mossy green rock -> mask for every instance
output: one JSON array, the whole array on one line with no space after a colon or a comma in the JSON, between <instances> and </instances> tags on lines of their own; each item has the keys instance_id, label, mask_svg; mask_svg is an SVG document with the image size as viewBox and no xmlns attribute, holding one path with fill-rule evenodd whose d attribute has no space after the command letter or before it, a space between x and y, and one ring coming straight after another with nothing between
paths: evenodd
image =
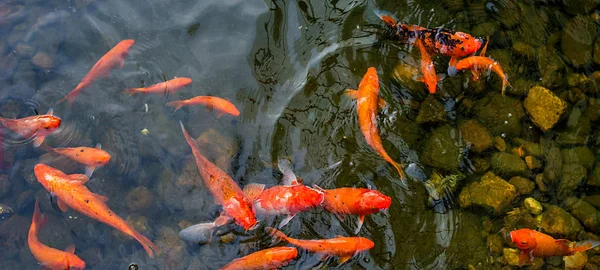
<instances>
[{"instance_id":1,"label":"mossy green rock","mask_svg":"<svg viewBox=\"0 0 600 270\"><path fill-rule=\"evenodd\" d=\"M499 174L504 175L510 176L519 175L525 175L527 168L526 164L519 155L503 152L493 153L491 160L491 165L493 170Z\"/></svg>"},{"instance_id":2,"label":"mossy green rock","mask_svg":"<svg viewBox=\"0 0 600 270\"><path fill-rule=\"evenodd\" d=\"M598 163L596 163L589 178L588 179L586 184L592 186L596 186L596 187L600 186L600 164Z\"/></svg>"},{"instance_id":3,"label":"mossy green rock","mask_svg":"<svg viewBox=\"0 0 600 270\"><path fill-rule=\"evenodd\" d=\"M592 85L592 80L585 75L580 73L570 73L567 80L570 88L580 88L586 90Z\"/></svg>"},{"instance_id":4,"label":"mossy green rock","mask_svg":"<svg viewBox=\"0 0 600 270\"><path fill-rule=\"evenodd\" d=\"M568 195L578 187L582 183L585 178L587 174L587 169L583 166L579 164L571 163L569 164L563 164L562 169L562 174L560 182L558 188L558 192L559 196L564 196Z\"/></svg>"},{"instance_id":5,"label":"mossy green rock","mask_svg":"<svg viewBox=\"0 0 600 270\"><path fill-rule=\"evenodd\" d=\"M534 228L538 227L536 219L529 210L522 207L514 208L514 209L507 213L503 220L505 228Z\"/></svg>"},{"instance_id":6,"label":"mossy green rock","mask_svg":"<svg viewBox=\"0 0 600 270\"><path fill-rule=\"evenodd\" d=\"M568 211L584 225L584 227L593 232L596 233L600 232L600 212L593 206L589 203L585 201L575 197L569 197L566 201Z\"/></svg>"},{"instance_id":7,"label":"mossy green rock","mask_svg":"<svg viewBox=\"0 0 600 270\"><path fill-rule=\"evenodd\" d=\"M436 95L427 95L427 97L422 103L418 115L416 119L417 123L422 124L427 123L431 123L446 122L447 114L445 110L444 105L435 98Z\"/></svg>"},{"instance_id":8,"label":"mossy green rock","mask_svg":"<svg viewBox=\"0 0 600 270\"><path fill-rule=\"evenodd\" d=\"M541 231L550 235L556 238L576 239L577 234L583 229L579 221L574 217L566 211L559 207L555 205L545 205L546 211L542 214L542 218L540 226Z\"/></svg>"},{"instance_id":9,"label":"mossy green rock","mask_svg":"<svg viewBox=\"0 0 600 270\"><path fill-rule=\"evenodd\" d=\"M422 156L422 160L426 165L450 171L457 171L460 165L460 161L462 158L462 152L459 147L461 144L459 140L458 131L447 124L443 126L435 129L425 143Z\"/></svg>"},{"instance_id":10,"label":"mossy green rock","mask_svg":"<svg viewBox=\"0 0 600 270\"><path fill-rule=\"evenodd\" d=\"M582 14L584 15L588 14L598 5L598 1L596 0L571 0L567 1L563 1L561 2L565 7L564 11L572 15Z\"/></svg>"},{"instance_id":11,"label":"mossy green rock","mask_svg":"<svg viewBox=\"0 0 600 270\"><path fill-rule=\"evenodd\" d=\"M546 46L542 46L538 48L538 69L541 73L543 86L552 88L559 87L564 84L563 73L566 67L566 65L560 56L558 56L556 49L552 48L547 48Z\"/></svg>"},{"instance_id":12,"label":"mossy green rock","mask_svg":"<svg viewBox=\"0 0 600 270\"><path fill-rule=\"evenodd\" d=\"M577 147L569 149L564 149L561 151L563 158L563 164L576 163L582 165L589 170L593 168L595 161L595 157L591 150L587 147Z\"/></svg>"},{"instance_id":13,"label":"mossy green rock","mask_svg":"<svg viewBox=\"0 0 600 270\"><path fill-rule=\"evenodd\" d=\"M533 198L529 197L530 198L526 198L523 203L524 207L529 210L532 214L537 215L541 214L543 210L543 208L540 202L539 202Z\"/></svg>"},{"instance_id":14,"label":"mossy green rock","mask_svg":"<svg viewBox=\"0 0 600 270\"><path fill-rule=\"evenodd\" d=\"M518 176L517 176L510 178L509 183L515 186L515 187L520 195L527 195L531 193L534 189L536 184L532 181L526 178Z\"/></svg>"},{"instance_id":15,"label":"mossy green rock","mask_svg":"<svg viewBox=\"0 0 600 270\"><path fill-rule=\"evenodd\" d=\"M515 138L514 141L515 145L520 146L524 152L523 154L537 157L541 157L544 153L543 153L541 145L538 143L536 143L519 138Z\"/></svg>"},{"instance_id":16,"label":"mossy green rock","mask_svg":"<svg viewBox=\"0 0 600 270\"><path fill-rule=\"evenodd\" d=\"M566 128L561 129L557 131L557 135L555 141L562 145L566 145L570 146L575 145L584 145L588 142L591 130L591 124L589 119L583 112L579 107L574 107L566 118L568 119L566 124Z\"/></svg>"},{"instance_id":17,"label":"mossy green rock","mask_svg":"<svg viewBox=\"0 0 600 270\"><path fill-rule=\"evenodd\" d=\"M596 40L594 48L594 52L593 54L594 56L593 60L596 65L600 65L600 41Z\"/></svg>"},{"instance_id":18,"label":"mossy green rock","mask_svg":"<svg viewBox=\"0 0 600 270\"><path fill-rule=\"evenodd\" d=\"M574 67L578 68L591 63L592 59L593 46L593 42L596 35L596 27L593 21L586 16L579 15L570 19L569 21L563 29L561 44L561 50L565 57Z\"/></svg>"},{"instance_id":19,"label":"mossy green rock","mask_svg":"<svg viewBox=\"0 0 600 270\"><path fill-rule=\"evenodd\" d=\"M531 117L533 122L544 131L551 129L560 119L560 118L564 113L567 108L567 104L553 93L549 90L541 86L534 86L529 91L524 103L525 109Z\"/></svg>"},{"instance_id":20,"label":"mossy green rock","mask_svg":"<svg viewBox=\"0 0 600 270\"><path fill-rule=\"evenodd\" d=\"M486 128L477 120L472 119L463 122L459 124L459 129L463 138L466 143L470 143L471 147L470 149L476 152L482 152L488 149L492 145L493 141L491 136Z\"/></svg>"},{"instance_id":21,"label":"mossy green rock","mask_svg":"<svg viewBox=\"0 0 600 270\"><path fill-rule=\"evenodd\" d=\"M517 249L513 248L504 248L503 251L503 256L509 266L513 266L516 267L520 266L519 262L519 258L521 251Z\"/></svg>"},{"instance_id":22,"label":"mossy green rock","mask_svg":"<svg viewBox=\"0 0 600 270\"><path fill-rule=\"evenodd\" d=\"M515 187L491 172L487 172L479 181L470 184L463 189L459 195L459 205L464 208L475 206L494 211L496 213L503 213L517 196L517 191Z\"/></svg>"},{"instance_id":23,"label":"mossy green rock","mask_svg":"<svg viewBox=\"0 0 600 270\"><path fill-rule=\"evenodd\" d=\"M486 244L489 250L494 254L502 254L503 248L503 241L501 236L497 234L491 234L489 235L488 235L486 240Z\"/></svg>"},{"instance_id":24,"label":"mossy green rock","mask_svg":"<svg viewBox=\"0 0 600 270\"><path fill-rule=\"evenodd\" d=\"M521 119L525 114L521 101L518 99L506 96L502 96L499 91L497 92L492 92L475 102L473 108L476 116L490 132L494 136L503 134L503 133L510 137L517 137L521 134L522 126Z\"/></svg>"},{"instance_id":25,"label":"mossy green rock","mask_svg":"<svg viewBox=\"0 0 600 270\"><path fill-rule=\"evenodd\" d=\"M600 195L591 195L584 197L584 200L590 204L595 207L595 208L600 210Z\"/></svg>"}]
</instances>

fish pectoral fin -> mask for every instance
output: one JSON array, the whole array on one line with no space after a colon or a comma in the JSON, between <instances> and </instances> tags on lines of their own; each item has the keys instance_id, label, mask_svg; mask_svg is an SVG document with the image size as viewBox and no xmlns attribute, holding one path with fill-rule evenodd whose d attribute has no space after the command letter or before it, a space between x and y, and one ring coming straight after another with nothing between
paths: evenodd
<instances>
[{"instance_id":1,"label":"fish pectoral fin","mask_svg":"<svg viewBox=\"0 0 600 270\"><path fill-rule=\"evenodd\" d=\"M357 234L359 233L361 228L362 228L363 222L364 224L365 215L360 215L358 220L357 221L357 227L354 233Z\"/></svg>"},{"instance_id":2,"label":"fish pectoral fin","mask_svg":"<svg viewBox=\"0 0 600 270\"><path fill-rule=\"evenodd\" d=\"M72 174L67 176L70 178L72 182L75 182L80 184L84 184L88 182L89 178L87 175L81 174Z\"/></svg>"},{"instance_id":3,"label":"fish pectoral fin","mask_svg":"<svg viewBox=\"0 0 600 270\"><path fill-rule=\"evenodd\" d=\"M353 99L357 99L359 95L359 92L357 90L353 89L347 89L344 91L344 95L345 95L350 98Z\"/></svg>"},{"instance_id":4,"label":"fish pectoral fin","mask_svg":"<svg viewBox=\"0 0 600 270\"><path fill-rule=\"evenodd\" d=\"M45 139L45 135L38 135L35 139L34 137L33 143L34 147L38 147L43 143Z\"/></svg>"},{"instance_id":5,"label":"fish pectoral fin","mask_svg":"<svg viewBox=\"0 0 600 270\"><path fill-rule=\"evenodd\" d=\"M339 264L341 264L347 261L351 258L353 257L351 256L340 256L338 260Z\"/></svg>"},{"instance_id":6,"label":"fish pectoral fin","mask_svg":"<svg viewBox=\"0 0 600 270\"><path fill-rule=\"evenodd\" d=\"M108 197L101 195L93 193L92 193L94 197L104 202L105 202L109 200Z\"/></svg>"},{"instance_id":7,"label":"fish pectoral fin","mask_svg":"<svg viewBox=\"0 0 600 270\"><path fill-rule=\"evenodd\" d=\"M415 75L413 79L416 81L423 82L425 82L424 77L421 75Z\"/></svg>"},{"instance_id":8,"label":"fish pectoral fin","mask_svg":"<svg viewBox=\"0 0 600 270\"><path fill-rule=\"evenodd\" d=\"M437 81L440 81L446 78L446 74L440 73L441 74L437 74Z\"/></svg>"},{"instance_id":9,"label":"fish pectoral fin","mask_svg":"<svg viewBox=\"0 0 600 270\"><path fill-rule=\"evenodd\" d=\"M384 109L387 105L387 104L385 100L381 98L378 99L378 103L379 109L383 110L381 109Z\"/></svg>"},{"instance_id":10,"label":"fish pectoral fin","mask_svg":"<svg viewBox=\"0 0 600 270\"><path fill-rule=\"evenodd\" d=\"M451 59L449 61L449 66L452 67L453 67L458 63L459 59L458 57L451 57Z\"/></svg>"},{"instance_id":11,"label":"fish pectoral fin","mask_svg":"<svg viewBox=\"0 0 600 270\"><path fill-rule=\"evenodd\" d=\"M254 183L249 183L244 187L243 191L248 198L252 201L256 200L264 190L265 186L264 184Z\"/></svg>"},{"instance_id":12,"label":"fish pectoral fin","mask_svg":"<svg viewBox=\"0 0 600 270\"><path fill-rule=\"evenodd\" d=\"M217 219L215 219L214 223L216 227L219 227L228 224L231 219L231 217L227 216L222 213L221 214Z\"/></svg>"},{"instance_id":13,"label":"fish pectoral fin","mask_svg":"<svg viewBox=\"0 0 600 270\"><path fill-rule=\"evenodd\" d=\"M85 174L88 178L92 176L93 173L96 168L95 166L86 166L85 169Z\"/></svg>"},{"instance_id":14,"label":"fish pectoral fin","mask_svg":"<svg viewBox=\"0 0 600 270\"><path fill-rule=\"evenodd\" d=\"M97 143L95 147L95 148L100 149L102 149L102 147L101 143Z\"/></svg>"},{"instance_id":15,"label":"fish pectoral fin","mask_svg":"<svg viewBox=\"0 0 600 270\"><path fill-rule=\"evenodd\" d=\"M278 227L280 229L292 220L295 215L296 214L291 214L287 216L280 222L280 223Z\"/></svg>"},{"instance_id":16,"label":"fish pectoral fin","mask_svg":"<svg viewBox=\"0 0 600 270\"><path fill-rule=\"evenodd\" d=\"M522 251L519 257L519 266L522 266L529 262L531 262L533 259L530 252Z\"/></svg>"},{"instance_id":17,"label":"fish pectoral fin","mask_svg":"<svg viewBox=\"0 0 600 270\"><path fill-rule=\"evenodd\" d=\"M478 81L479 77L479 72L475 70L471 70L472 78L473 81Z\"/></svg>"},{"instance_id":18,"label":"fish pectoral fin","mask_svg":"<svg viewBox=\"0 0 600 270\"><path fill-rule=\"evenodd\" d=\"M70 253L74 254L75 252L75 245L73 244L71 244L67 246L64 251Z\"/></svg>"},{"instance_id":19,"label":"fish pectoral fin","mask_svg":"<svg viewBox=\"0 0 600 270\"><path fill-rule=\"evenodd\" d=\"M57 200L57 204L59 208L62 212L67 212L68 208L68 207L62 200L58 199Z\"/></svg>"},{"instance_id":20,"label":"fish pectoral fin","mask_svg":"<svg viewBox=\"0 0 600 270\"><path fill-rule=\"evenodd\" d=\"M330 257L331 256L326 253L318 253L316 254L319 261L324 261Z\"/></svg>"},{"instance_id":21,"label":"fish pectoral fin","mask_svg":"<svg viewBox=\"0 0 600 270\"><path fill-rule=\"evenodd\" d=\"M224 114L222 113L218 113L216 117L218 119Z\"/></svg>"},{"instance_id":22,"label":"fish pectoral fin","mask_svg":"<svg viewBox=\"0 0 600 270\"><path fill-rule=\"evenodd\" d=\"M335 215L337 216L340 221L344 221L345 220L344 216L341 215L336 213Z\"/></svg>"},{"instance_id":23,"label":"fish pectoral fin","mask_svg":"<svg viewBox=\"0 0 600 270\"><path fill-rule=\"evenodd\" d=\"M53 108L50 108L46 114L49 115L53 115Z\"/></svg>"}]
</instances>

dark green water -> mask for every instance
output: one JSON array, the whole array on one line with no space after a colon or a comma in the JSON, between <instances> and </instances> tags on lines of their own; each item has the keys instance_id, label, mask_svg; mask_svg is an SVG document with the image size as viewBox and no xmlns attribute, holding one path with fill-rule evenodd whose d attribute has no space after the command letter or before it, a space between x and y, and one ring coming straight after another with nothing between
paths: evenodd
<instances>
[{"instance_id":1,"label":"dark green water","mask_svg":"<svg viewBox=\"0 0 600 270\"><path fill-rule=\"evenodd\" d=\"M308 185L315 184L325 188L348 187L372 187L393 198L389 211L368 216L359 235L372 239L376 247L339 266L334 257L321 263L315 255L303 251L286 269L468 269L508 269L510 241L505 232L524 227L539 229L557 238L576 240L594 238L600 231L600 143L598 139L600 64L600 3L596 0L558 1L375 1L172 1L44 1L5 1L0 7L0 116L11 118L29 116L52 108L63 120L62 129L46 140L51 147L92 146L99 142L113 156L110 164L97 170L87 186L93 192L109 197L108 206L159 246L164 253L151 261L138 243L103 224L74 212L61 213L53 207L48 194L33 176L33 166L41 161L71 173L83 173L83 167L17 138L4 139L6 168L1 171L0 206L9 210L0 223L0 269L39 269L26 243L35 197L51 220L40 235L43 243L61 249L72 243L89 269L125 269L134 262L141 269L218 269L234 259L273 245L261 229L246 235L238 230L232 242L195 245L182 242L177 235L182 226L214 220L220 211L200 179L178 124L181 119L193 137L203 136L207 154L242 186L251 182L279 185L281 175L270 165L284 156L292 159L296 173ZM375 9L388 11L404 22L429 27L441 26L480 37L491 36L487 55L499 62L513 86L501 97L501 82L493 72L473 83L469 72L442 80L435 95L429 95L424 85L412 79L420 70L418 50L396 41L375 13ZM367 145L357 123L355 102L341 95L346 88L355 88L370 65L379 71L381 94L389 106L379 114L378 123L384 146L392 158L402 163L410 176L407 187L400 184L396 171ZM306 239L353 235L355 216L340 221L335 215L317 209L297 215L283 230L291 236ZM123 69L115 69L107 79L100 79L80 94L71 108L56 102L74 88L100 57L122 39L136 39ZM549 130L542 130L525 104L532 86L547 87L546 95L563 101L548 108L564 107ZM216 114L201 107L188 107L175 113L164 102L208 94L231 100L242 115L216 118ZM191 77L194 83L170 97L122 94L123 89L150 85L176 77ZM536 216L523 207L523 199L531 197L543 204L544 211ZM587 269L600 268L600 251L587 252ZM502 179L476 190L474 186L489 171ZM564 269L563 259L557 257L544 260L544 269ZM449 57L434 56L437 72L445 73ZM431 180L437 175L459 180L442 183ZM539 161L539 166L526 166L527 156ZM485 203L469 203L468 192ZM549 99L531 97L545 105ZM272 227L279 221L262 222Z\"/></svg>"}]
</instances>

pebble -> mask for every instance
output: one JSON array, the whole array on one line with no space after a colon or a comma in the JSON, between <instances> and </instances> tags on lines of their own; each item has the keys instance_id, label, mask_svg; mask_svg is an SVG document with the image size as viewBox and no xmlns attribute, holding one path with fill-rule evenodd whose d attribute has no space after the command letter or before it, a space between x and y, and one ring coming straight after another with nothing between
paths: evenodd
<instances>
[{"instance_id":1,"label":"pebble","mask_svg":"<svg viewBox=\"0 0 600 270\"><path fill-rule=\"evenodd\" d=\"M8 219L14 214L14 210L9 206L5 204L1 204L0 202L0 221L6 220Z\"/></svg>"},{"instance_id":2,"label":"pebble","mask_svg":"<svg viewBox=\"0 0 600 270\"><path fill-rule=\"evenodd\" d=\"M570 256L564 256L563 259L565 263L565 270L579 270L584 268L587 262L588 258L585 252L576 252L576 253Z\"/></svg>"},{"instance_id":3,"label":"pebble","mask_svg":"<svg viewBox=\"0 0 600 270\"><path fill-rule=\"evenodd\" d=\"M524 207L529 210L532 214L536 215L540 215L542 213L543 209L543 208L540 202L539 202L533 198L529 197L524 200Z\"/></svg>"},{"instance_id":4,"label":"pebble","mask_svg":"<svg viewBox=\"0 0 600 270\"><path fill-rule=\"evenodd\" d=\"M50 69L54 66L54 62L52 58L52 57L45 53L41 52L37 52L33 57L31 61L36 66L43 69Z\"/></svg>"}]
</instances>

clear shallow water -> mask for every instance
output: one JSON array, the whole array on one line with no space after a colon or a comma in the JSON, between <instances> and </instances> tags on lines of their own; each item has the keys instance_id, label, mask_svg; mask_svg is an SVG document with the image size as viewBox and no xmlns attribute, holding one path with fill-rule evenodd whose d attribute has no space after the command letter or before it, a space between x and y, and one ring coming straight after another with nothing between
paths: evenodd
<instances>
[{"instance_id":1,"label":"clear shallow water","mask_svg":"<svg viewBox=\"0 0 600 270\"><path fill-rule=\"evenodd\" d=\"M463 1L378 3L350 1L333 2L193 1L140 1L83 1L10 2L0 8L8 14L2 22L1 99L0 114L5 117L24 117L53 108L63 120L62 130L47 139L50 146L92 146L99 142L114 156L110 164L97 170L88 185L91 191L109 197L109 207L160 246L164 254L150 261L138 243L93 220L72 211L63 214L53 208L45 191L35 180L32 169L39 161L54 165L69 173L81 173L83 168L16 139L5 139L5 155L11 166L3 171L10 179L10 191L0 197L0 202L14 209L15 214L0 223L0 264L7 268L38 269L25 241L36 196L51 220L41 233L43 242L59 249L73 242L90 269L124 269L133 262L143 269L217 269L235 258L271 246L271 239L260 230L254 235L237 232L233 242L198 246L186 244L177 237L181 225L212 221L220 211L198 177L177 122L182 120L193 137L206 136L208 157L227 171L242 186L251 182L279 185L281 175L270 166L280 157L290 157L304 183L329 188L353 186L375 188L394 199L389 211L368 216L360 235L374 240L376 247L339 266L333 258L320 263L315 255L304 252L288 268L378 269L493 268L502 268L501 256L486 245L488 235L499 235L506 214L459 207L457 195L466 184L477 180L488 170L476 166L481 159L489 164L495 149L473 154L456 128L461 120L476 119L485 123L491 135L504 138L512 148L515 137L537 142L542 138L558 141L562 150L584 145L597 153L596 130L575 134L586 137L584 142L561 143L553 132L540 132L526 114L510 119L506 109L493 115L477 112L487 105L481 101L499 94L501 82L494 78L479 84L468 84L469 74L443 80L435 97L448 114L443 122L419 124L415 121L428 94L422 84L411 81L419 66L419 54L409 46L393 42L383 23L374 15L374 8L390 11L404 22L430 27L442 26L482 37L491 34L490 55L500 62L514 87L507 98L518 112L530 84L546 85L571 104L587 104L596 97L594 91L568 85L565 78L576 72L590 77L600 64L592 60L579 66L556 42L575 13L589 19L597 34L597 3L580 12L577 8L539 2L520 4L508 1L473 1L466 6ZM354 102L342 96L343 90L356 87L369 65L377 68L380 77L381 95L390 105L379 115L380 134L391 157L411 167L409 186L400 185L395 171L366 144L358 127ZM335 215L317 209L296 216L283 231L295 237L306 239L353 235L355 216L340 221ZM123 69L114 70L108 79L100 79L80 94L71 108L55 103L73 88L102 55L122 39L136 39ZM460 149L459 166L432 166L423 161L428 139L445 121L453 128L453 144ZM200 95L213 95L231 100L242 111L240 117L221 116L200 107L187 108L174 113L163 103ZM468 177L441 207L432 207L425 183L433 173L454 174L460 171ZM177 76L193 78L193 84L170 97L122 94L122 89L151 85ZM545 58L556 60L539 52L541 47L555 48L561 65L554 74L546 72ZM536 191L536 199L561 206L563 200ZM592 185L568 194L581 197L598 193ZM557 132L582 126L565 119L557 125ZM438 73L446 70L448 57L435 57ZM585 32L579 40L597 42L596 37ZM38 53L46 54L52 63L35 60ZM569 110L565 118L576 123L579 117ZM528 170L524 176L532 180L539 170ZM511 207L521 206L524 196L514 200ZM535 50L531 59L526 59L529 47ZM262 222L272 227L278 220ZM514 45L524 42L526 50ZM487 219L494 226L483 227ZM443 151L435 155L453 154Z\"/></svg>"}]
</instances>

